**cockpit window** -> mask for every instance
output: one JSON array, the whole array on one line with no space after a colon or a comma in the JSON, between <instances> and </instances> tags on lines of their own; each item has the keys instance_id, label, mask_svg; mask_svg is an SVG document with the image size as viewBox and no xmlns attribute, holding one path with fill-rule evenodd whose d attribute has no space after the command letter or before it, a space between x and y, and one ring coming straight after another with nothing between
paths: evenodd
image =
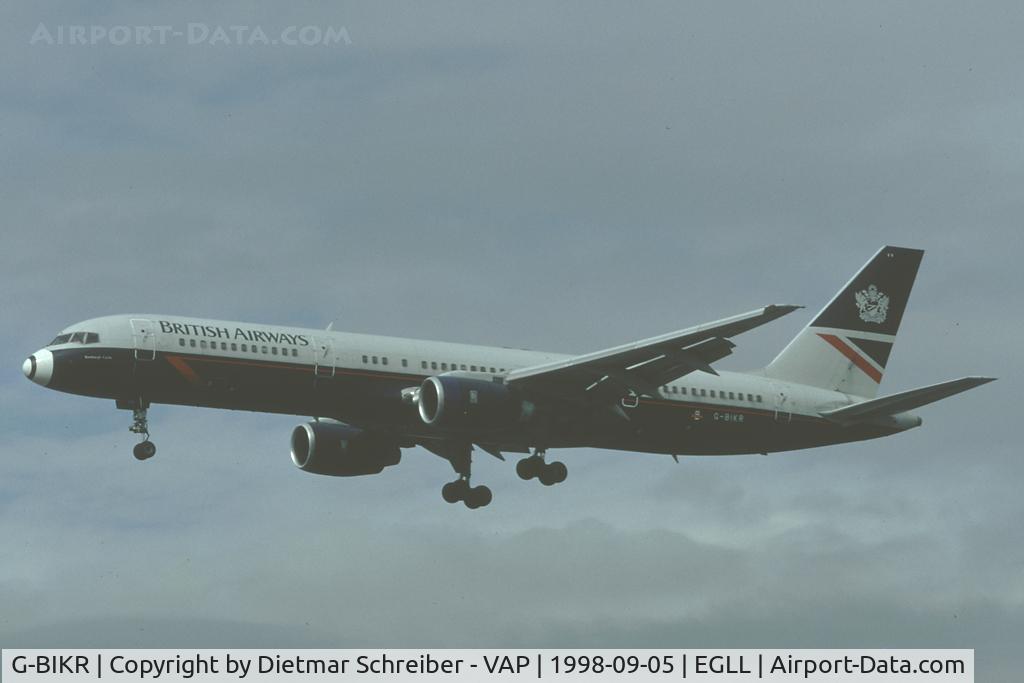
<instances>
[{"instance_id":1,"label":"cockpit window","mask_svg":"<svg viewBox=\"0 0 1024 683\"><path fill-rule=\"evenodd\" d=\"M92 332L78 332L59 335L50 342L49 346L62 345L60 344L74 343L91 344L99 342L99 334Z\"/></svg>"}]
</instances>

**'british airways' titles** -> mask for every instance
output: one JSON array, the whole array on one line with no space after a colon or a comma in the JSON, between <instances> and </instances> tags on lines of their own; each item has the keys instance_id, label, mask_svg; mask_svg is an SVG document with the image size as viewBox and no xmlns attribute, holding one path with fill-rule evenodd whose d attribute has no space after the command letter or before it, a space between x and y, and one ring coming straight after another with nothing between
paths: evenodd
<instances>
[{"instance_id":1,"label":"'british airways' titles","mask_svg":"<svg viewBox=\"0 0 1024 683\"><path fill-rule=\"evenodd\" d=\"M214 326L171 322L162 320L160 322L161 331L166 334L176 334L187 336L235 340L243 340L251 342L274 343L281 343L299 346L309 346L310 342L306 335L245 329L240 327L233 328Z\"/></svg>"}]
</instances>

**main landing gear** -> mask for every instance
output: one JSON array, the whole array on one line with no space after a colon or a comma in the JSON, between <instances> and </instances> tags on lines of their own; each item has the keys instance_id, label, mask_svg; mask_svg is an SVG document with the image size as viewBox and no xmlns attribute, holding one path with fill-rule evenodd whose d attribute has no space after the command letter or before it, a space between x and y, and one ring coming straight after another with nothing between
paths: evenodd
<instances>
[{"instance_id":1,"label":"main landing gear","mask_svg":"<svg viewBox=\"0 0 1024 683\"><path fill-rule=\"evenodd\" d=\"M481 485L473 487L470 483L471 473L471 446L467 444L465 448L460 448L457 452L447 453L443 456L448 459L459 476L457 480L445 484L442 488L442 496L445 501L452 504L462 501L467 508L476 509L488 505L492 500L492 493L489 487Z\"/></svg>"},{"instance_id":2,"label":"main landing gear","mask_svg":"<svg viewBox=\"0 0 1024 683\"><path fill-rule=\"evenodd\" d=\"M536 477L544 486L549 486L563 482L567 477L567 467L561 462L557 461L549 463L545 462L545 449L536 448L533 455L519 461L516 466L516 470L519 477L525 481Z\"/></svg>"},{"instance_id":3,"label":"main landing gear","mask_svg":"<svg viewBox=\"0 0 1024 683\"><path fill-rule=\"evenodd\" d=\"M461 500L468 509L476 509L488 505L492 500L492 493L489 487L482 485L471 488L468 476L445 484L442 488L442 496L445 501L453 504Z\"/></svg>"},{"instance_id":4,"label":"main landing gear","mask_svg":"<svg viewBox=\"0 0 1024 683\"><path fill-rule=\"evenodd\" d=\"M154 456L156 452L156 447L154 443L149 440L149 435L147 415L147 408L138 406L143 405L140 401L133 409L133 423L129 429L130 432L144 436L144 440L133 447L133 454L136 459L140 461L146 460Z\"/></svg>"}]
</instances>

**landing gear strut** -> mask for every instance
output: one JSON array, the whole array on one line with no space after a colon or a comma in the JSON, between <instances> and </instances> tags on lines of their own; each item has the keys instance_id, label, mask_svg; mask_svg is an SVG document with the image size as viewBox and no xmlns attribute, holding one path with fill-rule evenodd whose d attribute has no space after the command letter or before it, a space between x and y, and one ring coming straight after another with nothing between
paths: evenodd
<instances>
[{"instance_id":1,"label":"landing gear strut","mask_svg":"<svg viewBox=\"0 0 1024 683\"><path fill-rule=\"evenodd\" d=\"M516 467L517 475L525 481L536 477L543 485L548 486L563 482L567 477L567 467L561 462L557 461L549 463L545 462L545 449L537 448L532 455L519 461Z\"/></svg>"},{"instance_id":2,"label":"landing gear strut","mask_svg":"<svg viewBox=\"0 0 1024 683\"><path fill-rule=\"evenodd\" d=\"M133 449L133 454L136 459L141 461L146 460L154 456L156 452L156 447L154 443L149 440L149 435L147 415L147 408L138 406L144 405L140 400L133 408L133 423L129 429L130 432L144 436L144 440L136 445Z\"/></svg>"},{"instance_id":3,"label":"landing gear strut","mask_svg":"<svg viewBox=\"0 0 1024 683\"><path fill-rule=\"evenodd\" d=\"M471 486L470 482L471 474L471 445L460 452L445 455L459 476L457 480L445 484L442 488L442 496L445 501L452 504L462 501L467 508L476 509L488 505L492 500L492 493L488 486Z\"/></svg>"}]
</instances>

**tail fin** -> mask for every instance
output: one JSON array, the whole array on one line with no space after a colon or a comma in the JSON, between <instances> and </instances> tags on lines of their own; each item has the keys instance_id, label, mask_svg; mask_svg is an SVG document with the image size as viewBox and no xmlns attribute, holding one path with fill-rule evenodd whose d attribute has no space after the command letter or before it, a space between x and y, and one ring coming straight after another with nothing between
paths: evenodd
<instances>
[{"instance_id":1,"label":"tail fin","mask_svg":"<svg viewBox=\"0 0 1024 683\"><path fill-rule=\"evenodd\" d=\"M801 331L764 370L769 377L838 391L868 398L876 396L923 254L923 250L885 246L849 281L808 326Z\"/></svg>"}]
</instances>

